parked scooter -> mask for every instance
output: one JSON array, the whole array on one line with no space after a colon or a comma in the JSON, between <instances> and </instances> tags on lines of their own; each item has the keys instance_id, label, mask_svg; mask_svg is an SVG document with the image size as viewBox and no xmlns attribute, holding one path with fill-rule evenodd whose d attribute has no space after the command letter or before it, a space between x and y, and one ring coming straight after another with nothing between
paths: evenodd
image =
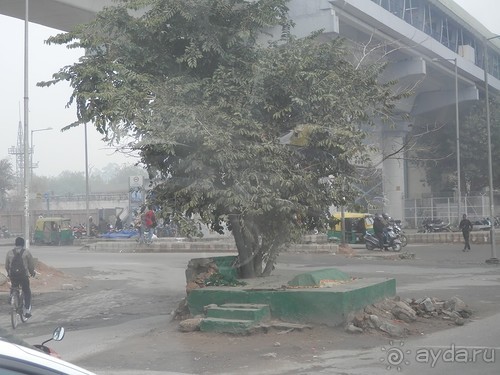
<instances>
[{"instance_id":1,"label":"parked scooter","mask_svg":"<svg viewBox=\"0 0 500 375\"><path fill-rule=\"evenodd\" d=\"M10 233L7 227L5 225L0 228L0 238L10 238Z\"/></svg>"},{"instance_id":2,"label":"parked scooter","mask_svg":"<svg viewBox=\"0 0 500 375\"><path fill-rule=\"evenodd\" d=\"M388 226L385 238L385 242L383 248L380 248L379 238L370 233L366 232L364 238L367 250L376 250L383 251L387 250L392 249L392 251L397 252L401 251L402 245L401 241L396 234L392 228Z\"/></svg>"},{"instance_id":3,"label":"parked scooter","mask_svg":"<svg viewBox=\"0 0 500 375\"><path fill-rule=\"evenodd\" d=\"M78 225L73 227L73 235L75 239L81 239L82 237L86 237L87 233L85 225L81 224Z\"/></svg>"},{"instance_id":4,"label":"parked scooter","mask_svg":"<svg viewBox=\"0 0 500 375\"><path fill-rule=\"evenodd\" d=\"M47 343L53 340L56 341L60 341L64 338L65 332L65 331L64 327L57 327L54 331L52 337L49 339L45 341L40 344L33 345L34 347L43 352L54 357L61 359L60 355L55 351L49 347L45 345Z\"/></svg>"},{"instance_id":5,"label":"parked scooter","mask_svg":"<svg viewBox=\"0 0 500 375\"><path fill-rule=\"evenodd\" d=\"M421 233L425 233L446 232L452 232L452 230L449 223L443 223L445 222L441 219L435 219L425 218L422 223L422 225L417 232Z\"/></svg>"},{"instance_id":6,"label":"parked scooter","mask_svg":"<svg viewBox=\"0 0 500 375\"><path fill-rule=\"evenodd\" d=\"M408 243L406 235L405 236L404 232L401 227L401 220L394 220L391 225L394 231L394 232L398 237L401 242L402 247L403 247L407 246L407 242Z\"/></svg>"}]
</instances>

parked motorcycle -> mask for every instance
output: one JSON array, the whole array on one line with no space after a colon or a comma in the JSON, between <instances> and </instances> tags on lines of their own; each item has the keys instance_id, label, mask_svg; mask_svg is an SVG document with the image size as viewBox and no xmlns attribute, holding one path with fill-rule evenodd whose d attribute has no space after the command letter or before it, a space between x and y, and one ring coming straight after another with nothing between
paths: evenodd
<instances>
[{"instance_id":1,"label":"parked motorcycle","mask_svg":"<svg viewBox=\"0 0 500 375\"><path fill-rule=\"evenodd\" d=\"M385 242L383 248L380 247L379 239L374 235L370 233L366 232L364 237L366 248L369 250L378 250L383 251L387 250L392 249L392 251L397 252L401 251L402 245L401 241L396 234L392 228L388 226L385 238Z\"/></svg>"},{"instance_id":2,"label":"parked motorcycle","mask_svg":"<svg viewBox=\"0 0 500 375\"><path fill-rule=\"evenodd\" d=\"M5 225L0 228L0 238L10 238L11 236L9 231L7 227Z\"/></svg>"},{"instance_id":3,"label":"parked motorcycle","mask_svg":"<svg viewBox=\"0 0 500 375\"><path fill-rule=\"evenodd\" d=\"M76 239L81 239L82 237L86 237L87 233L86 228L83 224L79 224L79 225L73 227L73 237Z\"/></svg>"},{"instance_id":4,"label":"parked motorcycle","mask_svg":"<svg viewBox=\"0 0 500 375\"><path fill-rule=\"evenodd\" d=\"M427 218L423 220L422 225L418 230L417 232L422 233L448 232L452 232L452 230L449 223L445 223L442 219L433 219Z\"/></svg>"},{"instance_id":5,"label":"parked motorcycle","mask_svg":"<svg viewBox=\"0 0 500 375\"><path fill-rule=\"evenodd\" d=\"M490 231L491 229L491 220L488 218L478 218L480 219L472 220L471 221L473 225L473 230L484 231Z\"/></svg>"},{"instance_id":6,"label":"parked motorcycle","mask_svg":"<svg viewBox=\"0 0 500 375\"><path fill-rule=\"evenodd\" d=\"M49 339L45 341L40 344L33 345L34 347L43 352L51 356L61 359L60 355L55 351L51 348L45 345L47 343L53 340L56 341L60 341L64 338L65 332L65 331L64 327L57 327L54 331L52 337Z\"/></svg>"},{"instance_id":7,"label":"parked motorcycle","mask_svg":"<svg viewBox=\"0 0 500 375\"><path fill-rule=\"evenodd\" d=\"M401 224L401 220L394 220L391 225L394 232L398 237L401 242L402 247L403 247L407 246L407 242L408 244L407 238L402 229Z\"/></svg>"}]
</instances>

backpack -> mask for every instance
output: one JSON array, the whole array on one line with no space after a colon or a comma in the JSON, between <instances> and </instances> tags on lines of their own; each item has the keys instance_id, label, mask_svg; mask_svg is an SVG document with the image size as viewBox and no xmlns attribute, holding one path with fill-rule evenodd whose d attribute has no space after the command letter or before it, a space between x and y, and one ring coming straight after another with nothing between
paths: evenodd
<instances>
[{"instance_id":1,"label":"backpack","mask_svg":"<svg viewBox=\"0 0 500 375\"><path fill-rule=\"evenodd\" d=\"M24 248L19 252L14 251L14 256L11 263L10 270L10 277L13 278L21 278L26 276L26 272L24 264L22 257L23 254L25 249Z\"/></svg>"}]
</instances>

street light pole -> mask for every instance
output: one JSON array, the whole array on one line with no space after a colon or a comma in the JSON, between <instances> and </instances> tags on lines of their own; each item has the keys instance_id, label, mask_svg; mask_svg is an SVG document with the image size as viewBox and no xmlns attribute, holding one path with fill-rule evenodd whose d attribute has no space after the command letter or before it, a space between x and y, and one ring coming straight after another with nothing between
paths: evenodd
<instances>
[{"instance_id":1,"label":"street light pole","mask_svg":"<svg viewBox=\"0 0 500 375\"><path fill-rule=\"evenodd\" d=\"M34 165L33 162L34 149L33 134L35 132L46 131L54 129L51 127L46 127L48 128L37 129L31 130L31 141L30 146L31 144L31 150L30 155L31 153L30 164L31 173L30 178L30 185L32 184L33 172Z\"/></svg>"},{"instance_id":2,"label":"street light pole","mask_svg":"<svg viewBox=\"0 0 500 375\"><path fill-rule=\"evenodd\" d=\"M486 263L494 264L498 264L499 260L496 255L496 244L494 222L494 202L492 157L491 142L491 126L490 119L489 96L488 69L488 41L500 37L500 35L496 35L485 40L484 45L484 74L485 90L486 112L487 131L488 153L489 196L489 212L491 225L490 230L491 254L491 258L486 260Z\"/></svg>"},{"instance_id":3,"label":"street light pole","mask_svg":"<svg viewBox=\"0 0 500 375\"><path fill-rule=\"evenodd\" d=\"M23 131L24 155L23 159L24 179L24 230L25 248L29 250L30 240L30 231L29 208L29 165L29 122L28 124L29 116L29 96L28 73L28 46L29 4L29 0L25 0L25 18L24 63L24 127Z\"/></svg>"},{"instance_id":4,"label":"street light pole","mask_svg":"<svg viewBox=\"0 0 500 375\"><path fill-rule=\"evenodd\" d=\"M457 210L458 208L457 216L458 222L460 221L461 205L461 172L460 153L459 120L459 107L458 84L458 77L457 58L454 58L455 87L455 98L456 132L456 146L457 152L456 150L457 162L457 187L458 201Z\"/></svg>"},{"instance_id":5,"label":"street light pole","mask_svg":"<svg viewBox=\"0 0 500 375\"><path fill-rule=\"evenodd\" d=\"M89 238L91 229L90 226L90 222L89 217L90 219L89 210L89 187L88 158L88 153L87 132L87 123L85 123L84 126L84 133L85 155L85 170L86 192L86 229L87 235Z\"/></svg>"}]
</instances>

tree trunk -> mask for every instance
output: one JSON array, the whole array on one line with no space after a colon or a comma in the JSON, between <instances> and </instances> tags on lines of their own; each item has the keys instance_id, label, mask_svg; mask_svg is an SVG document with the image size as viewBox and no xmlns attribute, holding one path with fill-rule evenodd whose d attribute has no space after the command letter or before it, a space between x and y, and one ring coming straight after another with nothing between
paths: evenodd
<instances>
[{"instance_id":1,"label":"tree trunk","mask_svg":"<svg viewBox=\"0 0 500 375\"><path fill-rule=\"evenodd\" d=\"M230 215L230 220L233 234L238 252L240 267L240 274L242 278L253 278L256 276L254 266L252 250L252 246L247 242L244 234L242 226L237 215Z\"/></svg>"},{"instance_id":2,"label":"tree trunk","mask_svg":"<svg viewBox=\"0 0 500 375\"><path fill-rule=\"evenodd\" d=\"M254 271L257 276L261 276L262 274L262 269L263 255L260 248L259 250L258 250L258 251L254 253L254 257L253 262L254 266Z\"/></svg>"}]
</instances>

